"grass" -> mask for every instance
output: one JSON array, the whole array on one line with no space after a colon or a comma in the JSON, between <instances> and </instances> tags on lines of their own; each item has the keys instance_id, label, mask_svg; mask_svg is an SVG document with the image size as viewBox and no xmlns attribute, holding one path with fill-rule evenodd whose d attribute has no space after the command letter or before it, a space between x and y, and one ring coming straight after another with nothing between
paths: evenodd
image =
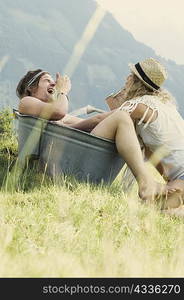
<instances>
[{"instance_id":1,"label":"grass","mask_svg":"<svg viewBox=\"0 0 184 300\"><path fill-rule=\"evenodd\" d=\"M128 197L124 195L121 188L120 179L116 180L111 187L96 187L85 184L78 183L73 179L67 179L61 178L60 183L54 183L46 177L42 180L42 174L32 174L32 184L24 185L25 189L19 186L18 191L11 192L5 191L0 191L0 254L1 260L0 277L182 277L184 273L184 259L183 248L184 244L183 227L183 220L162 215L155 207L149 207L140 203L135 194Z\"/></svg>"},{"instance_id":2,"label":"grass","mask_svg":"<svg viewBox=\"0 0 184 300\"><path fill-rule=\"evenodd\" d=\"M0 178L0 262L0 277L139 277L184 277L184 240L183 229L184 223L182 219L176 218L161 214L158 208L141 203L136 194L136 184L129 196L123 193L121 182L121 173L110 187L88 185L76 182L74 178L60 178L55 182L38 171L36 165L32 168L28 168L12 188L11 179L12 167L16 159L16 151L11 151L11 147L4 146L9 144L4 140L1 144L0 164L4 169Z\"/></svg>"}]
</instances>

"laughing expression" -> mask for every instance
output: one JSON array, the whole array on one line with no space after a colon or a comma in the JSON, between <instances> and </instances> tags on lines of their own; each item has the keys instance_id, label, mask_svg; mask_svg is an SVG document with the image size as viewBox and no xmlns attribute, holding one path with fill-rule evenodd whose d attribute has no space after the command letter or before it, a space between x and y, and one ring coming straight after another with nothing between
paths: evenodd
<instances>
[{"instance_id":1,"label":"laughing expression","mask_svg":"<svg viewBox=\"0 0 184 300\"><path fill-rule=\"evenodd\" d=\"M41 100L41 101L48 102L51 100L51 96L55 91L55 87L56 83L54 79L52 78L50 74L45 74L40 78L37 89L36 90L32 95L32 96L37 98Z\"/></svg>"}]
</instances>

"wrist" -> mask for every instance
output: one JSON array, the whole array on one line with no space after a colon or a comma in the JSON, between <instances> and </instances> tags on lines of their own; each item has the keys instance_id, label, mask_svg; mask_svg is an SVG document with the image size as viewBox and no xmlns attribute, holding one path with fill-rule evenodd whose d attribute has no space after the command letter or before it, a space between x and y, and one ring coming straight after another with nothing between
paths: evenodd
<instances>
[{"instance_id":1,"label":"wrist","mask_svg":"<svg viewBox=\"0 0 184 300\"><path fill-rule=\"evenodd\" d=\"M69 101L68 95L66 93L59 91L60 92L56 92L56 98L58 99L60 95L65 96L68 100Z\"/></svg>"}]
</instances>

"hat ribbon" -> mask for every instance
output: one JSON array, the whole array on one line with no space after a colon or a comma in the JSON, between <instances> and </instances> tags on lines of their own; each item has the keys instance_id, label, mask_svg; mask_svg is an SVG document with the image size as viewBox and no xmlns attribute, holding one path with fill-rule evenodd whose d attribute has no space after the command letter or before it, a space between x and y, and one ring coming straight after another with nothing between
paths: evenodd
<instances>
[{"instance_id":1,"label":"hat ribbon","mask_svg":"<svg viewBox=\"0 0 184 300\"><path fill-rule=\"evenodd\" d=\"M135 63L135 67L138 72L144 81L155 89L157 90L161 87L158 86L150 80L148 76L146 75L141 66L138 62L136 65Z\"/></svg>"}]
</instances>

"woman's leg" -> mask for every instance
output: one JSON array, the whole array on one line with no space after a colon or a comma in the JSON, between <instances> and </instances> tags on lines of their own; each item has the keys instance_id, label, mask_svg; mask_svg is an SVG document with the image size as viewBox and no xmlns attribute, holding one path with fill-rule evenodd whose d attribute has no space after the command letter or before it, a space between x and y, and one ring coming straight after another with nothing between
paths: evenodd
<instances>
[{"instance_id":1,"label":"woman's leg","mask_svg":"<svg viewBox=\"0 0 184 300\"><path fill-rule=\"evenodd\" d=\"M165 186L154 181L152 177L149 173L143 159L142 154L132 120L127 112L118 110L113 113L101 122L92 130L91 134L105 138L115 140L116 146L119 153L123 158L127 164L129 166L137 181L139 189L139 196L144 200L153 201L156 195L164 194L165 190Z\"/></svg>"}]
</instances>

